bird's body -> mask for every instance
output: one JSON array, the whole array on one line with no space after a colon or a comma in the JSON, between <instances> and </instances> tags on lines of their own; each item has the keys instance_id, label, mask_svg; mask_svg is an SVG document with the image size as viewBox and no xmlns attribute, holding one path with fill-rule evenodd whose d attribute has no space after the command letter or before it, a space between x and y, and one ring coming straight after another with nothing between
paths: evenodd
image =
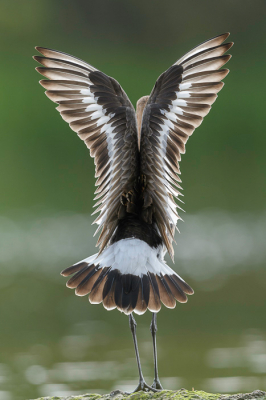
<instances>
[{"instance_id":1,"label":"bird's body","mask_svg":"<svg viewBox=\"0 0 266 400\"><path fill-rule=\"evenodd\" d=\"M102 303L107 310L117 308L129 316L140 374L140 388L149 387L141 384L143 380L137 349L133 313L142 314L148 309L154 313L151 328L153 334L155 365L155 379L154 390L162 387L158 380L155 336L156 328L156 313L161 309L161 303L170 308L174 308L177 302L187 302L187 294L193 294L191 287L165 263L164 256L167 250L173 260L174 254L172 244L179 215L174 198L180 199L179 163L188 139L210 109L223 85L221 81L228 73L228 69L219 69L232 57L224 54L233 44L223 42L230 34L223 34L204 42L182 57L159 77L150 95L138 100L136 113L129 99L117 81L81 60L64 53L40 47L35 48L45 57L33 57L43 65L36 70L49 79L39 82L47 89L46 94L50 99L59 104L57 108L63 118L86 144L95 160L97 182L96 197L99 215L95 221L99 226L96 232L101 231L98 241L99 252L62 271L62 276L74 275L67 281L67 286L76 290L78 296L89 295L90 302L94 304Z\"/></svg>"}]
</instances>

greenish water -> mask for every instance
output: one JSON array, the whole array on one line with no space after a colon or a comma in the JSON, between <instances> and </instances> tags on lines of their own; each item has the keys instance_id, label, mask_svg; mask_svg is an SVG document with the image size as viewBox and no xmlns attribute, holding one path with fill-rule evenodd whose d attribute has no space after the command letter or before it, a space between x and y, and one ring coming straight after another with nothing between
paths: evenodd
<instances>
[{"instance_id":1,"label":"greenish water","mask_svg":"<svg viewBox=\"0 0 266 400\"><path fill-rule=\"evenodd\" d=\"M138 378L133 345L127 317L116 310L108 312L100 305L91 305L86 298L75 297L74 292L65 287L65 279L58 274L63 268L95 252L89 216L70 213L47 213L40 215L23 213L21 218L1 218L2 263L0 285L0 400L21 400L47 395L84 393L88 391L104 393L114 389L133 390ZM158 316L158 353L160 374L163 385L168 389L193 388L213 392L233 392L266 389L266 322L265 318L266 292L265 250L266 220L265 215L235 214L211 210L187 216L185 224L180 225L181 233L177 238L175 270L191 284L195 291L186 305L178 304L173 311L163 307ZM150 384L153 379L152 343L149 328L151 315L148 311L144 316L137 316L137 332L144 375ZM252 246L248 246L251 235L253 239Z\"/></svg>"}]
</instances>

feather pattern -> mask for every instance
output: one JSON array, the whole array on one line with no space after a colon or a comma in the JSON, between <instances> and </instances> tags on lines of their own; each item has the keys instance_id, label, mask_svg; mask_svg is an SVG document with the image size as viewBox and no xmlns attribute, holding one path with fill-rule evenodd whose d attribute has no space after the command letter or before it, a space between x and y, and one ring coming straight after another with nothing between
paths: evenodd
<instances>
[{"instance_id":1,"label":"feather pattern","mask_svg":"<svg viewBox=\"0 0 266 400\"><path fill-rule=\"evenodd\" d=\"M181 58L158 78L145 107L143 114L140 145L141 168L141 176L145 176L143 187L144 197L149 198L149 202L143 210L143 219L151 219L150 213L154 215L158 228L172 260L174 255L172 243L177 222L180 218L177 211L180 207L175 203L174 198L180 199L180 175L179 163L181 155L185 153L185 145L195 128L199 126L211 107L223 85L221 81L228 73L228 69L220 69L232 56L223 54L234 44L230 43L223 44L229 35L227 33L211 39L194 48ZM169 285L173 288L174 282L159 282L159 285Z\"/></svg>"},{"instance_id":2,"label":"feather pattern","mask_svg":"<svg viewBox=\"0 0 266 400\"><path fill-rule=\"evenodd\" d=\"M180 200L181 193L179 164L187 141L209 111L223 85L222 79L230 72L222 68L232 56L225 54L234 43L224 43L229 34L225 33L204 42L184 55L158 78L150 95L139 98L136 114L130 101L118 82L84 61L62 52L41 47L35 47L42 54L33 58L42 65L35 69L47 79L40 81L49 99L58 104L57 109L61 116L86 144L95 163L96 190L95 195L95 213L100 213L94 222L99 224L95 234L101 231L97 243L100 247L99 253L85 259L62 271L62 275L68 277L67 286L75 290L77 296L89 295L89 301L93 304L102 303L107 310L118 309L126 314L135 313L142 314L147 310L158 313L162 303L169 308L174 308L177 302L185 303L188 295L193 294L193 289L163 261L167 249L172 259L174 255L172 243L179 216L175 199Z\"/></svg>"},{"instance_id":3,"label":"feather pattern","mask_svg":"<svg viewBox=\"0 0 266 400\"><path fill-rule=\"evenodd\" d=\"M94 304L98 304L102 302L104 307L108 310L117 309L127 314L134 312L141 315L148 309L153 312L158 312L161 308L161 301L167 308L175 308L176 301L184 303L188 300L186 294L193 295L193 289L163 261L163 247L156 248L152 248L146 243L138 239L131 238L117 241L106 248L100 255L96 254L72 266L61 272L62 276L69 276L70 273L74 274L67 283L68 288L75 289L75 293L79 296L89 295L89 301Z\"/></svg>"},{"instance_id":4,"label":"feather pattern","mask_svg":"<svg viewBox=\"0 0 266 400\"><path fill-rule=\"evenodd\" d=\"M90 150L91 155L95 160L97 183L98 187L96 191L98 202L96 211L101 213L95 221L99 226L98 231L102 229L98 242L101 252L109 241L116 228L118 220L118 214L121 207L121 196L135 190L135 184L138 174L138 153L136 120L134 108L123 90L116 80L106 75L83 61L62 52L40 47L35 48L43 55L34 57L42 66L36 68L38 72L50 80L40 80L41 85L47 89L46 94L52 101L58 104L57 109L63 118L85 143ZM123 207L127 208L127 201L126 196Z\"/></svg>"}]
</instances>

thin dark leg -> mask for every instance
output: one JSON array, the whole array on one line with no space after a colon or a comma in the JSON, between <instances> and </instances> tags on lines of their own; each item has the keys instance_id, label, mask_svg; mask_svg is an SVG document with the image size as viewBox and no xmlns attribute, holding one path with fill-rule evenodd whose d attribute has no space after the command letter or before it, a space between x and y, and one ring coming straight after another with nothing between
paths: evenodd
<instances>
[{"instance_id":1,"label":"thin dark leg","mask_svg":"<svg viewBox=\"0 0 266 400\"><path fill-rule=\"evenodd\" d=\"M153 344L154 364L154 380L152 386L155 390L156 389L162 390L163 388L160 382L158 374L157 352L156 341L157 321L157 313L153 313L152 317L152 321L150 326L151 334L152 332Z\"/></svg>"},{"instance_id":2,"label":"thin dark leg","mask_svg":"<svg viewBox=\"0 0 266 400\"><path fill-rule=\"evenodd\" d=\"M143 374L141 368L141 366L139 354L137 343L136 332L136 322L132 314L130 314L129 317L129 325L132 333L135 350L135 351L137 362L139 373L139 383L137 387L133 392L133 393L139 391L143 390L144 391L148 391L150 390L154 392L158 391L156 389L147 385L144 379Z\"/></svg>"}]
</instances>

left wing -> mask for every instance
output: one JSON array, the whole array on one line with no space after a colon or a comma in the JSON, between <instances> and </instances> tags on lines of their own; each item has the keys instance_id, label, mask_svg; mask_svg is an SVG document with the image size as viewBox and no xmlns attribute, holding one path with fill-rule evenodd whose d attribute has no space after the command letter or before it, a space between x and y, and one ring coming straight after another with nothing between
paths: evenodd
<instances>
[{"instance_id":1,"label":"left wing","mask_svg":"<svg viewBox=\"0 0 266 400\"><path fill-rule=\"evenodd\" d=\"M43 56L35 56L34 59L43 65L35 69L49 80L40 80L41 85L47 90L45 95L58 105L57 109L63 118L85 143L94 159L96 170L97 184L96 196L98 209L94 212L100 211L100 215L94 222L100 226L97 230L102 229L97 245L100 244L100 252L107 245L117 225L119 218L122 218L126 211L131 212L134 206L127 194L134 196L135 185L139 172L139 155L135 111L130 101L118 82L80 59L58 51L40 47L35 47Z\"/></svg>"},{"instance_id":2,"label":"left wing","mask_svg":"<svg viewBox=\"0 0 266 400\"><path fill-rule=\"evenodd\" d=\"M229 70L225 69L220 69L232 56L223 54L234 44L230 43L221 44L228 38L229 33L225 33L209 40L196 47L181 58L158 78L143 112L140 145L142 186L144 200L143 219L150 223L154 217L164 242L170 255L173 260L173 251L172 242L177 222L180 218L176 210L177 206L174 199L180 195L179 161L181 160L181 154L185 153L185 145L195 128L200 125L204 117L210 111L211 105L217 97L217 93L222 89L223 85L222 79L228 74Z\"/></svg>"}]
</instances>

